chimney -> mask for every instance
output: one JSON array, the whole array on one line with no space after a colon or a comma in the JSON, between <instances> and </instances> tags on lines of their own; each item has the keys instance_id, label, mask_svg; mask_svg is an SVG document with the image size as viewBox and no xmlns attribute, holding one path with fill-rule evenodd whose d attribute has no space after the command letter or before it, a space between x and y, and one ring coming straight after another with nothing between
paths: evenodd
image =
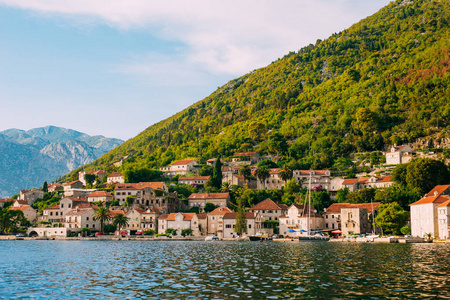
<instances>
[{"instance_id":1,"label":"chimney","mask_svg":"<svg viewBox=\"0 0 450 300\"><path fill-rule=\"evenodd\" d=\"M434 194L435 197L438 196L438 191L435 191Z\"/></svg>"}]
</instances>

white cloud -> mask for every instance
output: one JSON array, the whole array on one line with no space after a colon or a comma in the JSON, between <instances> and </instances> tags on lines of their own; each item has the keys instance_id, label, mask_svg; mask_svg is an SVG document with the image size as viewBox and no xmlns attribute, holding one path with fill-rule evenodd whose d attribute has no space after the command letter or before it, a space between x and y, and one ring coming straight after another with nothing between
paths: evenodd
<instances>
[{"instance_id":1,"label":"white cloud","mask_svg":"<svg viewBox=\"0 0 450 300\"><path fill-rule=\"evenodd\" d=\"M162 39L180 42L186 45L186 52L176 58L178 67L185 64L180 70L180 76L194 67L201 73L205 72L239 75L263 66L290 51L296 51L304 45L315 42L317 38L325 38L334 32L342 30L362 18L373 13L390 1L344 0L237 0L220 1L204 0L168 0L162 1L134 0L76 0L0 0L5 5L40 13L46 16L63 16L76 23L103 23L121 30L132 30L136 28L146 28L154 35ZM161 67L164 71L178 68L164 56L158 57L151 54L139 62L133 62L129 65L119 67L125 72L133 72L153 76L155 67ZM194 78L203 74L192 74Z\"/></svg>"}]
</instances>

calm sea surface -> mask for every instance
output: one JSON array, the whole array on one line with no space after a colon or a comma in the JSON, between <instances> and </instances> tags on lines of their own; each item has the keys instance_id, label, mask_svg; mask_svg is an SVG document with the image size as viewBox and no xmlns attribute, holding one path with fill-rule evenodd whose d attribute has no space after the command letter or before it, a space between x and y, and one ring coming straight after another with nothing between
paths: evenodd
<instances>
[{"instance_id":1,"label":"calm sea surface","mask_svg":"<svg viewBox=\"0 0 450 300\"><path fill-rule=\"evenodd\" d=\"M344 299L450 298L450 245L438 244L370 244L316 243L288 244L272 242L261 243L243 242L208 242L98 241L0 241L0 299L32 298L69 299L101 299L106 298L129 299L269 299L340 298Z\"/></svg>"}]
</instances>

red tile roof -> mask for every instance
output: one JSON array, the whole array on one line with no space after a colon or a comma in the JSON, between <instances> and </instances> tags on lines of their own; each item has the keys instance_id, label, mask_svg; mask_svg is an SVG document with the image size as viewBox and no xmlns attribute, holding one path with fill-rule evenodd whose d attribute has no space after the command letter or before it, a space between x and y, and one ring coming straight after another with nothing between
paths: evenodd
<instances>
[{"instance_id":1,"label":"red tile roof","mask_svg":"<svg viewBox=\"0 0 450 300\"><path fill-rule=\"evenodd\" d=\"M91 197L111 197L112 199L113 195L111 195L111 194L104 191L96 191L92 193L87 196L88 198Z\"/></svg>"},{"instance_id":2,"label":"red tile roof","mask_svg":"<svg viewBox=\"0 0 450 300\"><path fill-rule=\"evenodd\" d=\"M168 218L169 214L163 214L157 218L159 219L157 220L164 220Z\"/></svg>"},{"instance_id":3,"label":"red tile roof","mask_svg":"<svg viewBox=\"0 0 450 300\"><path fill-rule=\"evenodd\" d=\"M446 201L441 204L438 205L438 207L443 207L450 206L450 197L449 200Z\"/></svg>"},{"instance_id":4,"label":"red tile roof","mask_svg":"<svg viewBox=\"0 0 450 300\"><path fill-rule=\"evenodd\" d=\"M207 214L210 215L223 215L230 212L234 212L232 210L226 207L219 207L214 210L211 212Z\"/></svg>"},{"instance_id":5,"label":"red tile roof","mask_svg":"<svg viewBox=\"0 0 450 300\"><path fill-rule=\"evenodd\" d=\"M357 178L354 178L350 179L345 179L342 183L342 185L351 185L357 182L358 180Z\"/></svg>"},{"instance_id":6,"label":"red tile roof","mask_svg":"<svg viewBox=\"0 0 450 300\"><path fill-rule=\"evenodd\" d=\"M334 203L327 208L325 213L340 213L341 209L346 207L351 204L349 203Z\"/></svg>"},{"instance_id":7,"label":"red tile roof","mask_svg":"<svg viewBox=\"0 0 450 300\"><path fill-rule=\"evenodd\" d=\"M120 172L114 172L110 174L109 173L108 178L117 177L122 177L122 173Z\"/></svg>"},{"instance_id":8,"label":"red tile roof","mask_svg":"<svg viewBox=\"0 0 450 300\"><path fill-rule=\"evenodd\" d=\"M381 178L377 181L380 182L391 182L392 180L391 181L391 176L386 176Z\"/></svg>"},{"instance_id":9,"label":"red tile roof","mask_svg":"<svg viewBox=\"0 0 450 300\"><path fill-rule=\"evenodd\" d=\"M11 201L15 201L12 199L0 199L0 202L7 203L5 202Z\"/></svg>"},{"instance_id":10,"label":"red tile roof","mask_svg":"<svg viewBox=\"0 0 450 300\"><path fill-rule=\"evenodd\" d=\"M64 186L73 185L73 184L78 182L82 183L78 180L74 180L76 181L68 182L63 184Z\"/></svg>"},{"instance_id":11,"label":"red tile roof","mask_svg":"<svg viewBox=\"0 0 450 300\"><path fill-rule=\"evenodd\" d=\"M243 152L239 153L236 153L232 156L253 156L257 153L255 152Z\"/></svg>"},{"instance_id":12,"label":"red tile roof","mask_svg":"<svg viewBox=\"0 0 450 300\"><path fill-rule=\"evenodd\" d=\"M450 185L438 185L432 189L427 195L428 196L438 196L445 192L448 189L450 189ZM436 193L438 194L435 194Z\"/></svg>"},{"instance_id":13,"label":"red tile roof","mask_svg":"<svg viewBox=\"0 0 450 300\"><path fill-rule=\"evenodd\" d=\"M252 210L282 210L282 207L281 207L276 203L270 199L268 198L262 201L250 208Z\"/></svg>"},{"instance_id":14,"label":"red tile roof","mask_svg":"<svg viewBox=\"0 0 450 300\"><path fill-rule=\"evenodd\" d=\"M374 209L375 211L381 203L379 202L374 202L372 203L365 203L355 204L351 204L345 208L358 208L367 209L368 214L373 212ZM371 209L373 208L373 210Z\"/></svg>"},{"instance_id":15,"label":"red tile roof","mask_svg":"<svg viewBox=\"0 0 450 300\"><path fill-rule=\"evenodd\" d=\"M185 165L193 161L196 161L193 159L187 159L185 160L179 160L171 164L172 166L175 165Z\"/></svg>"},{"instance_id":16,"label":"red tile roof","mask_svg":"<svg viewBox=\"0 0 450 300\"><path fill-rule=\"evenodd\" d=\"M110 210L109 215L109 216L113 218L119 214L124 214L125 216L125 212L121 210Z\"/></svg>"},{"instance_id":17,"label":"red tile roof","mask_svg":"<svg viewBox=\"0 0 450 300\"><path fill-rule=\"evenodd\" d=\"M410 205L428 204L429 203L443 203L450 199L449 198L447 195L441 195L439 196L433 196L425 197L411 204Z\"/></svg>"},{"instance_id":18,"label":"red tile roof","mask_svg":"<svg viewBox=\"0 0 450 300\"><path fill-rule=\"evenodd\" d=\"M193 193L195 194L191 194L188 199L226 199L229 197L229 193Z\"/></svg>"},{"instance_id":19,"label":"red tile roof","mask_svg":"<svg viewBox=\"0 0 450 300\"><path fill-rule=\"evenodd\" d=\"M53 205L46 208L45 210L54 209L60 209L60 205L56 204L57 205Z\"/></svg>"},{"instance_id":20,"label":"red tile roof","mask_svg":"<svg viewBox=\"0 0 450 300\"><path fill-rule=\"evenodd\" d=\"M150 187L154 189L161 189L165 183L163 182L142 182L138 183L131 183L117 184L115 188L115 190L140 190L146 187Z\"/></svg>"},{"instance_id":21,"label":"red tile roof","mask_svg":"<svg viewBox=\"0 0 450 300\"><path fill-rule=\"evenodd\" d=\"M237 213L235 212L229 212L225 214L224 213L223 219L236 219L237 215ZM245 212L245 218L248 219L256 219L257 214L252 212Z\"/></svg>"},{"instance_id":22,"label":"red tile roof","mask_svg":"<svg viewBox=\"0 0 450 300\"><path fill-rule=\"evenodd\" d=\"M358 182L363 183L367 183L368 182L370 178L366 177L362 177L358 179Z\"/></svg>"},{"instance_id":23,"label":"red tile roof","mask_svg":"<svg viewBox=\"0 0 450 300\"><path fill-rule=\"evenodd\" d=\"M175 217L177 214L181 214L184 218L183 217L183 221L191 221L195 213L170 213L167 218L167 221L175 221Z\"/></svg>"},{"instance_id":24,"label":"red tile roof","mask_svg":"<svg viewBox=\"0 0 450 300\"><path fill-rule=\"evenodd\" d=\"M20 199L14 201L17 202L19 204L24 205L28 205L28 202L25 200L18 200Z\"/></svg>"},{"instance_id":25,"label":"red tile roof","mask_svg":"<svg viewBox=\"0 0 450 300\"><path fill-rule=\"evenodd\" d=\"M10 207L11 210L18 210L23 211L31 207L32 206L27 205L26 206L14 207Z\"/></svg>"},{"instance_id":26,"label":"red tile roof","mask_svg":"<svg viewBox=\"0 0 450 300\"><path fill-rule=\"evenodd\" d=\"M210 176L194 176L190 177L179 177L178 181L183 180L209 180Z\"/></svg>"},{"instance_id":27,"label":"red tile roof","mask_svg":"<svg viewBox=\"0 0 450 300\"><path fill-rule=\"evenodd\" d=\"M294 170L294 172L299 172L300 174L298 175L309 175L311 171L314 171L314 175L326 175L326 170Z\"/></svg>"},{"instance_id":28,"label":"red tile roof","mask_svg":"<svg viewBox=\"0 0 450 300\"><path fill-rule=\"evenodd\" d=\"M197 214L197 218L200 219L206 219L207 218L207 214Z\"/></svg>"}]
</instances>

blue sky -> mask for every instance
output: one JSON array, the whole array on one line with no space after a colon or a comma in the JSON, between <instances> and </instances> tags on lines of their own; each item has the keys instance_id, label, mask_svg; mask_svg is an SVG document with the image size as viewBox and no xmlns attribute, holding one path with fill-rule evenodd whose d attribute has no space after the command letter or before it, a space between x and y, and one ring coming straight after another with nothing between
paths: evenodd
<instances>
[{"instance_id":1,"label":"blue sky","mask_svg":"<svg viewBox=\"0 0 450 300\"><path fill-rule=\"evenodd\" d=\"M374 13L387 4L390 0L249 0L245 1L177 0L154 1L140 0L121 1L117 0L0 0L0 131L11 128L29 129L49 125L65 127L88 133L126 139L133 137L149 126L172 115L207 96L226 82L253 70L267 65L291 51L298 51L301 47L327 37Z\"/></svg>"}]
</instances>

